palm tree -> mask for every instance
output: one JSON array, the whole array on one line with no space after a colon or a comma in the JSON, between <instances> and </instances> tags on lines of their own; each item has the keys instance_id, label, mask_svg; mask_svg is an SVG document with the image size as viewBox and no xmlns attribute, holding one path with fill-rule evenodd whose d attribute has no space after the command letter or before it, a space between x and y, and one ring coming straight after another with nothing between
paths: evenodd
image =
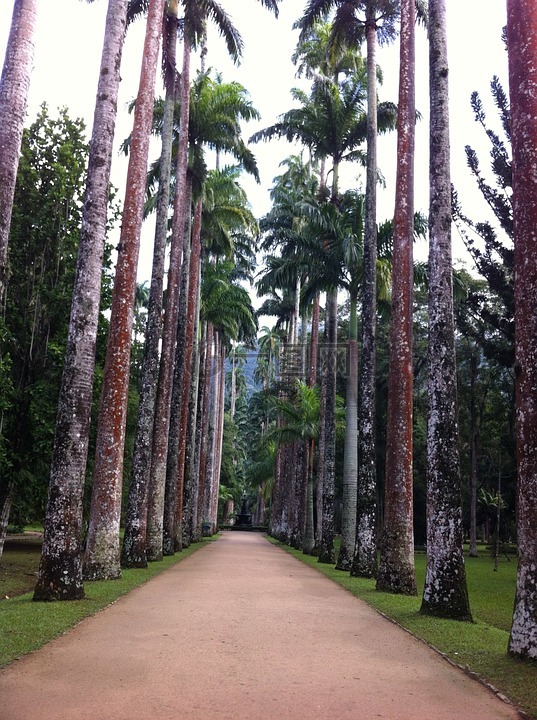
<instances>
[{"instance_id":1,"label":"palm tree","mask_svg":"<svg viewBox=\"0 0 537 720\"><path fill-rule=\"evenodd\" d=\"M429 5L430 77L430 197L429 220L429 350L428 389L429 408L428 417L427 530L427 569L421 609L423 613L461 620L471 620L464 567L456 395L457 395L454 334L451 247L451 199L449 150L448 77L445 0L432 0Z\"/></svg>"},{"instance_id":2,"label":"palm tree","mask_svg":"<svg viewBox=\"0 0 537 720\"><path fill-rule=\"evenodd\" d=\"M206 17L213 16L220 31L226 39L228 50L234 59L238 59L242 50L242 40L222 8L212 0L200 3L183 0L184 12L184 38L180 93L180 131L176 158L174 208L166 300L163 325L161 358L155 412L150 485L150 498L148 522L148 560L158 560L162 557L163 537L163 521L170 418L170 406L173 382L174 348L176 343L179 306L179 295L182 251L186 234L185 230L191 210L188 199L187 181L189 133L184 131L189 127L190 105L190 57L192 46L204 35Z\"/></svg>"},{"instance_id":3,"label":"palm tree","mask_svg":"<svg viewBox=\"0 0 537 720\"><path fill-rule=\"evenodd\" d=\"M19 159L35 46L34 36L37 13L37 0L15 0L11 25L0 83L0 297L3 297L6 280L6 269L7 249Z\"/></svg>"},{"instance_id":4,"label":"palm tree","mask_svg":"<svg viewBox=\"0 0 537 720\"><path fill-rule=\"evenodd\" d=\"M58 406L42 552L37 583L34 595L35 600L78 599L84 596L81 569L82 502L89 437L90 419L105 232L109 193L109 181L120 75L120 65L126 24L127 0L109 0L89 156L86 190L66 353Z\"/></svg>"},{"instance_id":5,"label":"palm tree","mask_svg":"<svg viewBox=\"0 0 537 720\"><path fill-rule=\"evenodd\" d=\"M516 344L516 414L518 502L517 538L519 559L515 605L508 651L522 657L537 659L537 542L534 531L537 521L537 500L535 460L536 394L535 346L537 309L535 296L536 246L533 230L536 216L535 159L535 115L537 111L532 82L537 54L535 39L536 7L526 0L507 0L507 38L511 111L511 130L513 157L513 207L515 254L515 322Z\"/></svg>"},{"instance_id":6,"label":"palm tree","mask_svg":"<svg viewBox=\"0 0 537 720\"><path fill-rule=\"evenodd\" d=\"M177 155L175 196L174 201L174 218L163 331L161 361L155 418L153 457L151 471L151 517L150 530L151 559L159 559L162 555L162 520L164 509L164 494L170 418L170 404L173 380L173 350L176 341L179 300L179 284L183 235L186 219L190 212L186 202L187 194L186 190L188 157L188 134L181 131ZM222 8L213 0L198 2L183 0L185 9L183 67L181 77L180 110L180 128L189 128L190 100L190 50L196 39L203 36L207 17L213 19L225 39L231 56L238 60L242 51L242 40ZM277 2L265 0L264 4L270 9L277 10Z\"/></svg>"},{"instance_id":7,"label":"palm tree","mask_svg":"<svg viewBox=\"0 0 537 720\"><path fill-rule=\"evenodd\" d=\"M340 56L342 47L358 47L365 35L367 47L367 117L366 199L364 237L364 268L362 306L362 348L360 368L359 421L359 473L360 515L357 521L358 538L374 538L375 509L372 500L376 495L376 472L375 427L376 301L376 260L377 248L376 225L377 145L377 87L376 36L379 31L387 40L394 34L394 0L327 0L310 0L301 19L297 23L303 38L317 21L326 17L335 9L329 46L329 54L334 57ZM358 545L357 553L368 556L368 550Z\"/></svg>"},{"instance_id":8,"label":"palm tree","mask_svg":"<svg viewBox=\"0 0 537 720\"><path fill-rule=\"evenodd\" d=\"M154 100L154 90L165 0L151 0L149 5L140 82L134 117L131 149L126 185L129 190L126 194L122 216L122 224L115 275L108 344L104 370L100 412L98 422L92 496L84 562L84 576L89 579L108 579L120 576L119 524L120 520L123 458L129 375L129 365L136 275L146 182L147 165Z\"/></svg>"},{"instance_id":9,"label":"palm tree","mask_svg":"<svg viewBox=\"0 0 537 720\"><path fill-rule=\"evenodd\" d=\"M168 0L163 31L163 62L165 94L161 133L161 153L159 167L155 230L151 281L140 385L140 396L127 510L121 560L123 567L145 567L147 563L146 552L147 510L150 468L159 355L159 346L162 323L162 305L171 175L173 127L177 80L176 55L178 20L178 0Z\"/></svg>"},{"instance_id":10,"label":"palm tree","mask_svg":"<svg viewBox=\"0 0 537 720\"><path fill-rule=\"evenodd\" d=\"M390 362L388 382L388 400L384 518L380 549L380 562L377 578L377 589L413 595L417 594L414 570L413 515L412 497L413 479L412 448L412 400L413 378L412 355L412 316L413 262L412 249L414 230L414 188L415 88L415 0L401 0L400 68L398 116L398 159L396 183L396 201L394 219L392 280L392 306L390 332Z\"/></svg>"},{"instance_id":11,"label":"palm tree","mask_svg":"<svg viewBox=\"0 0 537 720\"><path fill-rule=\"evenodd\" d=\"M356 574L372 575L376 564L376 465L375 432L376 300L376 255L377 251L376 218L377 152L377 84L376 41L378 36L383 43L395 38L395 23L398 16L399 0L309 0L302 17L295 25L301 29L301 39L305 39L317 23L333 14L327 54L334 61L341 57L350 48L357 48L365 38L367 49L367 119L366 199L364 237L364 289L362 305L362 348L360 368L359 419L359 513L357 519L357 544L354 563ZM424 18L426 13L423 0L416 0L420 18Z\"/></svg>"},{"instance_id":12,"label":"palm tree","mask_svg":"<svg viewBox=\"0 0 537 720\"><path fill-rule=\"evenodd\" d=\"M342 83L334 82L324 77L318 77L314 82L311 97L297 90L293 91L294 97L301 102L301 106L293 109L282 115L276 124L255 134L251 140L269 139L273 137L284 137L290 141L300 141L319 159L332 159L332 202L338 203L338 184L339 166L344 159L354 160L361 158L360 147L363 141L366 122L362 109L364 77L362 72L352 72ZM324 354L326 361L323 369L327 390L323 395L324 437L324 467L326 503L323 508L323 520L327 525L319 558L322 562L332 562L334 558L333 541L333 512L331 508L335 465L335 363L332 351ZM327 339L328 348L335 350L337 337L337 288L332 288L327 297L327 328L330 334Z\"/></svg>"},{"instance_id":13,"label":"palm tree","mask_svg":"<svg viewBox=\"0 0 537 720\"><path fill-rule=\"evenodd\" d=\"M226 84L212 81L208 74L200 74L191 91L189 133L192 173L197 192L201 192L195 212L199 215L199 239L193 235L189 264L189 270L184 337L178 345L174 383L179 415L175 422L173 442L168 441L168 465L166 493L169 503L165 508L166 520L164 531L166 551L171 550L171 538L177 537L176 546L181 547L180 531L183 483L187 450L187 437L185 431L188 416L189 396L188 391L193 359L192 350L197 333L197 319L195 307L199 287L202 244L202 220L204 220L209 244L213 246L223 243L225 250L231 253L234 247L231 232L238 227L247 230L258 226L246 206L246 197L237 184L237 170L230 168L208 176L204 158L204 147L209 146L220 152L230 153L258 180L256 160L241 138L240 120L254 118L258 115L243 87L237 83ZM213 212L203 214L204 205ZM207 195L204 199L205 186L208 178ZM226 192L225 201L221 193ZM223 213L224 201L227 209ZM221 194L215 198L215 191Z\"/></svg>"},{"instance_id":14,"label":"palm tree","mask_svg":"<svg viewBox=\"0 0 537 720\"><path fill-rule=\"evenodd\" d=\"M313 517L314 519L313 505L314 501L313 484L314 442L318 439L319 429L320 398L318 388L309 386L306 382L297 380L290 399L279 398L272 396L270 400L272 406L279 414L282 419L282 424L267 432L263 439L263 443L270 443L275 441L279 444L293 443L298 440L309 445L309 460L305 469L306 483L305 506L299 514L304 514L304 533L302 547L304 553L311 554L315 543Z\"/></svg>"}]
</instances>

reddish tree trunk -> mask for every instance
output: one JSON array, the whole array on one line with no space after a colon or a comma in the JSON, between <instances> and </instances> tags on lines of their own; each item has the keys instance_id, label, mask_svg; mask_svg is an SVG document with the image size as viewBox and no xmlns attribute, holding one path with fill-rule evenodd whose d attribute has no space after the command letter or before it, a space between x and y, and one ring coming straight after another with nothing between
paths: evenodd
<instances>
[{"instance_id":1,"label":"reddish tree trunk","mask_svg":"<svg viewBox=\"0 0 537 720\"><path fill-rule=\"evenodd\" d=\"M537 84L537 6L530 0L507 0L507 28L511 114L511 131L513 154L513 203L515 258L515 289L516 419L518 500L517 511L518 571L514 614L509 643L510 652L523 657L537 659L537 500L537 214Z\"/></svg>"},{"instance_id":2,"label":"reddish tree trunk","mask_svg":"<svg viewBox=\"0 0 537 720\"><path fill-rule=\"evenodd\" d=\"M190 209L187 202L188 129L189 123L190 79L190 39L185 36L181 80L180 103L180 131L177 155L174 212L163 331L160 369L155 414L154 437L151 473L147 547L148 559L152 561L161 560L163 553L163 527L166 472L170 418L170 403L172 391L178 311L181 262L186 216Z\"/></svg>"},{"instance_id":3,"label":"reddish tree trunk","mask_svg":"<svg viewBox=\"0 0 537 720\"><path fill-rule=\"evenodd\" d=\"M167 64L166 91L163 122L156 218L151 284L148 307L137 422L123 546L121 560L123 567L145 567L147 563L146 549L147 517L155 409L159 362L159 347L162 325L162 307L170 190L174 112L176 95L176 72L175 65L178 21L177 14L177 5L175 1L173 11L168 7L168 16L164 26L166 33L165 39Z\"/></svg>"},{"instance_id":4,"label":"reddish tree trunk","mask_svg":"<svg viewBox=\"0 0 537 720\"><path fill-rule=\"evenodd\" d=\"M127 190L122 215L122 223L114 283L109 336L103 379L100 414L98 423L92 496L83 575L88 579L108 579L120 576L119 529L124 445L130 364L130 356L135 288L146 181L147 166L153 111L155 82L165 0L152 0L149 5L139 89L135 109L131 147L126 185Z\"/></svg>"},{"instance_id":5,"label":"reddish tree trunk","mask_svg":"<svg viewBox=\"0 0 537 720\"><path fill-rule=\"evenodd\" d=\"M396 195L394 222L392 272L392 307L390 331L390 359L388 383L387 440L384 509L384 524L381 541L377 588L386 591L415 595L417 591L414 573L412 428L413 408L412 324L413 278L414 180L415 114L415 0L404 0L401 4L400 59Z\"/></svg>"}]
</instances>

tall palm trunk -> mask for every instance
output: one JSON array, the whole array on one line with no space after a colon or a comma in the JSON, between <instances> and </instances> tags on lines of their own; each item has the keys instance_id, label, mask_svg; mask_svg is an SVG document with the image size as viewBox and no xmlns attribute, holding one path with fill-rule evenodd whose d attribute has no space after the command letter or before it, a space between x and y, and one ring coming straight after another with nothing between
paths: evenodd
<instances>
[{"instance_id":1,"label":"tall palm trunk","mask_svg":"<svg viewBox=\"0 0 537 720\"><path fill-rule=\"evenodd\" d=\"M83 492L88 448L97 331L106 222L109 194L109 182L120 76L120 65L126 25L127 0L109 0L89 155L87 181L65 360L59 397L42 552L34 600L73 599L83 598L81 558Z\"/></svg>"},{"instance_id":2,"label":"tall palm trunk","mask_svg":"<svg viewBox=\"0 0 537 720\"><path fill-rule=\"evenodd\" d=\"M357 480L358 472L358 454L357 441L358 437L357 418L358 386L358 353L357 330L357 298L351 294L350 303L349 336L347 343L347 365L345 431L342 510L341 544L336 567L340 570L350 570L354 554L356 529Z\"/></svg>"},{"instance_id":3,"label":"tall palm trunk","mask_svg":"<svg viewBox=\"0 0 537 720\"><path fill-rule=\"evenodd\" d=\"M203 390L203 406L200 449L199 494L200 522L207 521L205 498L208 474L207 470L209 446L210 422L211 410L211 372L213 359L214 337L214 328L212 323L207 323L205 342L205 356Z\"/></svg>"},{"instance_id":4,"label":"tall palm trunk","mask_svg":"<svg viewBox=\"0 0 537 720\"><path fill-rule=\"evenodd\" d=\"M313 301L310 344L309 355L308 384L311 388L316 384L317 378L318 350L319 327L320 301L319 294L316 294Z\"/></svg>"},{"instance_id":5,"label":"tall palm trunk","mask_svg":"<svg viewBox=\"0 0 537 720\"><path fill-rule=\"evenodd\" d=\"M376 270L377 248L376 211L377 157L377 87L375 2L368 0L366 7L367 75L367 152L364 236L362 328L362 348L359 372L358 425L359 438L358 457L358 502L355 553L351 571L351 575L370 577L374 574L376 567L376 499L377 495L375 419L376 326Z\"/></svg>"},{"instance_id":6,"label":"tall palm trunk","mask_svg":"<svg viewBox=\"0 0 537 720\"><path fill-rule=\"evenodd\" d=\"M175 65L178 21L177 12L177 0L168 4L166 31L166 56L168 69L165 78L166 90L161 138L162 142L156 215L156 222L151 281L140 386L140 396L125 528L125 533L121 560L123 567L145 567L147 563L146 547L148 502L155 405L159 362L159 347L162 324L162 306L170 189L174 113L176 94L176 72Z\"/></svg>"},{"instance_id":7,"label":"tall palm trunk","mask_svg":"<svg viewBox=\"0 0 537 720\"><path fill-rule=\"evenodd\" d=\"M38 0L15 0L2 73L0 80L0 298L3 297L6 281L6 273L7 251L20 151L35 48L34 40Z\"/></svg>"},{"instance_id":8,"label":"tall palm trunk","mask_svg":"<svg viewBox=\"0 0 537 720\"><path fill-rule=\"evenodd\" d=\"M392 308L390 330L390 359L388 383L387 440L384 506L384 520L380 548L380 561L377 579L377 589L387 591L413 595L417 594L414 572L412 427L413 409L412 323L413 283L414 152L415 140L415 0L404 0L401 4L400 61L396 195L394 220L392 275Z\"/></svg>"},{"instance_id":9,"label":"tall palm trunk","mask_svg":"<svg viewBox=\"0 0 537 720\"><path fill-rule=\"evenodd\" d=\"M179 422L180 433L179 439L176 481L177 485L176 542L182 546L183 499L187 442L187 431L194 348L194 333L196 310L199 282L199 274L201 251L201 237L202 203L201 199L197 201L194 213L188 287L187 308L185 343L183 354L183 371L180 415Z\"/></svg>"},{"instance_id":10,"label":"tall palm trunk","mask_svg":"<svg viewBox=\"0 0 537 720\"><path fill-rule=\"evenodd\" d=\"M202 535L203 505L200 501L203 496L203 490L201 474L201 460L203 444L203 435L205 423L205 413L206 394L205 389L206 375L205 371L207 351L206 340L206 324L202 323L200 330L200 335L198 343L197 395L196 421L195 428L195 451L192 459L191 474L194 479L193 488L193 498L192 503L193 507L192 520L192 542L200 542ZM198 309L200 304L200 300L198 298Z\"/></svg>"},{"instance_id":11,"label":"tall palm trunk","mask_svg":"<svg viewBox=\"0 0 537 720\"><path fill-rule=\"evenodd\" d=\"M215 405L215 417L211 482L210 495L210 500L209 519L214 533L218 525L218 504L222 447L222 442L224 419L225 377L225 347L221 337L218 344L218 354L216 360Z\"/></svg>"},{"instance_id":12,"label":"tall palm trunk","mask_svg":"<svg viewBox=\"0 0 537 720\"><path fill-rule=\"evenodd\" d=\"M189 212L187 226L184 233L184 242L179 297L179 305L171 402L165 487L163 529L163 554L168 555L173 555L175 551L182 550L181 534L177 532L178 482L178 459L180 436L182 429L180 422L184 383L183 379L184 369L184 354L186 327L188 287L190 259L191 232ZM192 179L189 173L187 179L187 204L191 208ZM156 531L160 533L160 523L154 525ZM151 498L159 498L159 493Z\"/></svg>"},{"instance_id":13,"label":"tall palm trunk","mask_svg":"<svg viewBox=\"0 0 537 720\"><path fill-rule=\"evenodd\" d=\"M164 319L160 368L155 411L154 435L150 487L151 499L148 520L151 530L148 534L148 560L156 561L161 559L163 554L163 526L166 473L170 419L170 403L172 391L179 297L179 290L181 262L186 215L190 210L187 200L188 135L190 103L190 60L191 48L189 35L185 32L180 94L180 131L177 154L176 169L176 183L174 199L174 212Z\"/></svg>"},{"instance_id":14,"label":"tall palm trunk","mask_svg":"<svg viewBox=\"0 0 537 720\"><path fill-rule=\"evenodd\" d=\"M196 490L198 479L195 473L197 448L197 438L196 434L197 424L199 380L200 359L199 328L200 296L200 263L198 259L198 272L196 280L196 290L194 301L192 340L192 354L188 400L185 447L184 478L184 503L185 507L183 523L183 534L187 547L193 540L195 527L196 507Z\"/></svg>"},{"instance_id":15,"label":"tall palm trunk","mask_svg":"<svg viewBox=\"0 0 537 720\"><path fill-rule=\"evenodd\" d=\"M219 380L220 333L214 332L214 341L213 358L211 363L210 396L210 405L208 429L207 448L207 457L205 474L204 493L204 517L211 527L211 535L216 527L216 518L213 513L215 488L215 470L218 416L219 404L219 389L220 387Z\"/></svg>"},{"instance_id":16,"label":"tall palm trunk","mask_svg":"<svg viewBox=\"0 0 537 720\"><path fill-rule=\"evenodd\" d=\"M451 234L451 192L450 179L448 75L445 0L431 0L429 4L430 80L430 197L429 220L429 307L428 432L427 515L427 569L421 611L427 614L462 620L471 620L464 567L457 416L457 394L452 289Z\"/></svg>"},{"instance_id":17,"label":"tall palm trunk","mask_svg":"<svg viewBox=\"0 0 537 720\"><path fill-rule=\"evenodd\" d=\"M92 496L83 575L88 579L110 579L120 576L119 524L120 520L123 459L127 406L135 288L146 181L148 154L153 112L156 75L165 0L152 0L149 4L139 88L135 109L131 147L126 185L127 190L122 215L122 224L115 275L108 344L104 371L100 413L98 422Z\"/></svg>"},{"instance_id":18,"label":"tall palm trunk","mask_svg":"<svg viewBox=\"0 0 537 720\"><path fill-rule=\"evenodd\" d=\"M479 435L478 416L476 394L476 386L478 367L478 358L475 352L472 352L470 360L470 370L471 374L470 381L470 484L470 523L469 546L469 557L478 557L477 542L477 504L478 482L478 447Z\"/></svg>"},{"instance_id":19,"label":"tall palm trunk","mask_svg":"<svg viewBox=\"0 0 537 720\"><path fill-rule=\"evenodd\" d=\"M537 106L535 91L537 64L537 7L528 0L507 0L507 30L511 111L511 133L513 149L513 205L515 252L516 402L516 414L518 502L517 512L518 568L514 614L509 643L509 652L524 657L537 658L537 539L535 531L537 524L537 468L535 451L537 432L536 374L537 334L537 245L535 237L537 214L536 164L537 156L535 121Z\"/></svg>"},{"instance_id":20,"label":"tall palm trunk","mask_svg":"<svg viewBox=\"0 0 537 720\"><path fill-rule=\"evenodd\" d=\"M327 345L324 349L323 366L323 376L325 384L324 408L324 435L323 456L319 458L319 465L323 463L322 512L320 520L322 524L322 535L319 550L319 562L328 563L335 563L334 538L334 493L335 471L336 429L335 411L336 405L336 361L337 325L337 289L328 291L326 305Z\"/></svg>"}]
</instances>

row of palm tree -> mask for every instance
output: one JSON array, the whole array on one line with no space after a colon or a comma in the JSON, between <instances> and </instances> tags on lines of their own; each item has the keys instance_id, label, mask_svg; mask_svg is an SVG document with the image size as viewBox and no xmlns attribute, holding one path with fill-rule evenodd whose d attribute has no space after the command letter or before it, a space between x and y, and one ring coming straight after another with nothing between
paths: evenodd
<instances>
[{"instance_id":1,"label":"row of palm tree","mask_svg":"<svg viewBox=\"0 0 537 720\"><path fill-rule=\"evenodd\" d=\"M59 402L43 550L34 599L77 599L83 597L83 575L89 579L119 576L121 563L119 537L123 457L137 258L144 207L149 140L156 114L154 97L159 47L163 46L166 96L160 121L162 153L159 165L158 220L144 379L123 561L134 566L176 550L199 536L203 516L215 527L223 425L224 361L228 341L246 339L256 330L246 294L236 283L229 260L256 230L229 170L208 174L202 145L234 155L246 170L256 173L255 161L240 138L239 120L256 116L239 89L212 78L204 71L206 21L214 20L233 58L241 56L242 40L222 7L213 0L109 0L68 344ZM334 562L334 489L335 473L338 288L346 284L350 299L343 533L338 567L359 575L377 575L378 589L415 594L412 555L412 406L411 329L413 209L414 25L425 9L417 0L310 0L296 25L301 35L294 61L312 80L311 94L294 92L299 105L251 140L283 137L302 144L311 155L308 163L293 162L272 191L276 210L267 217L265 229L280 254L268 259L268 272L259 285L280 290L285 313L280 372L284 380L297 374L302 384L279 383L277 433L284 437L286 403L314 397L316 346L305 352L307 300L314 299L313 319L317 325L319 292L326 293L319 424L275 452L271 530L310 551L315 543L321 561ZM448 78L445 0L430 0L428 7L430 58L429 356L428 371L427 571L421 611L437 616L471 620L463 562L456 391L450 225ZM507 0L513 148L518 463L519 571L510 651L535 658L536 584L534 433L534 266L534 155L534 98L527 84L537 52L528 29L535 26L535 11L529 0ZM82 501L88 446L102 258L121 54L127 22L147 11L144 59L129 148L129 169L115 279L107 357L104 372L90 517L82 569ZM396 127L398 131L398 170L391 254L391 336L385 512L377 570L375 399L376 330L382 261L376 212L377 134ZM6 176L0 176L0 270L3 288L12 173L16 165L30 64L35 1L17 0L0 91L3 99L19 81L22 92L5 102L15 122L5 124ZM401 27L400 105L377 104L376 42L393 39L398 21ZM213 180L234 183L238 223L218 226ZM338 172L343 161L365 164L365 194L341 192ZM203 124L205 106L229 90L235 109L210 129ZM163 293L163 259L170 207L172 212L167 290ZM223 295L240 307L233 319L217 318ZM194 84L190 79L191 52L201 46L202 69ZM357 291L361 293L361 359L357 364ZM183 40L182 71L175 71L175 45L178 28ZM315 440L319 446L315 513L312 471ZM356 51L365 40L367 51L365 65ZM277 13L277 0L262 3Z\"/></svg>"},{"instance_id":2,"label":"row of palm tree","mask_svg":"<svg viewBox=\"0 0 537 720\"><path fill-rule=\"evenodd\" d=\"M203 38L206 18L215 19L234 58L239 56L243 42L222 7L209 0L203 3L183 3L184 17L181 23L184 50L179 97L179 122L177 150L170 146L169 117L174 118L168 107L164 151L175 156L172 238L159 362L158 383L154 371L152 381L157 393L153 412L150 472L143 490L137 482L138 516L131 524L142 537L146 521L145 551L151 560L163 555L166 475L170 451L178 452L177 507L172 513L174 542L182 535L182 475L184 471L190 382L199 315L204 177L199 178L200 151L196 149L196 129L189 116L191 89L189 74L191 48ZM119 526L128 373L136 267L146 185L147 152L153 117L156 62L161 39L162 20L166 17L165 45L168 49L176 43L177 3L162 0L146 2L110 2L106 34L110 49L103 52L101 76L119 78L119 61L126 23L138 13L147 11L145 47L140 86L135 106L133 132L130 141L129 175L116 271L109 344L105 367L97 439L97 451L83 574L88 579L119 576L120 568ZM77 427L78 453L65 446L74 422L79 423L80 387L71 390L65 383L60 396L60 415L64 415L57 428L42 558L35 594L35 599L63 599L83 597L83 589L80 559L82 491L86 457L80 455L86 428ZM177 308L187 307L187 335L181 347L184 394L181 398L179 447L170 448L169 433L174 367L179 367L175 355L178 320ZM226 340L217 332L204 358L213 365L214 383L221 375ZM218 451L223 412L219 410L213 416L213 477L218 478ZM167 81L165 85L170 106L177 75L170 67L172 54L163 53ZM232 149L250 170L256 168L251 155L237 138ZM67 360L63 379L72 375L71 384L76 384L82 363L72 366ZM227 124L228 135L238 138L240 111ZM236 322L236 335L252 333L253 320ZM168 202L161 197L160 228L167 226ZM214 407L219 408L222 393L216 385L212 390ZM162 305L161 288L156 287L153 305ZM227 150L218 138L208 137L214 148ZM86 294L98 299L100 280ZM94 136L102 137L103 124L94 123ZM113 99L113 93L98 93L97 107L104 97ZM179 301L181 274L188 279ZM80 287L75 285L73 307L78 301ZM69 474L65 468L66 457L73 467ZM83 390L91 397L91 380ZM89 262L81 247L80 262ZM270 2L266 6L275 11L278 3ZM114 118L109 116L109 126L113 133ZM100 208L101 218L106 218L106 207ZM252 233L242 222L242 233ZM70 395L75 397L70 406L65 401ZM138 556L145 560L138 541ZM95 260L95 249L87 253ZM248 105L242 96L242 110ZM163 274L157 263L156 275ZM182 259L190 252L189 263ZM147 516L143 507L147 496Z\"/></svg>"},{"instance_id":3,"label":"row of palm tree","mask_svg":"<svg viewBox=\"0 0 537 720\"><path fill-rule=\"evenodd\" d=\"M393 269L388 419L388 447L383 527L380 544L380 564L377 571L376 533L374 527L376 483L375 479L374 402L369 402L368 372L374 367L376 279L378 275L376 223L368 201L374 205L374 192L366 182L363 242L362 307L362 353L360 387L358 483L351 479L355 465L350 449L355 437L355 385L347 383L347 432L344 468L341 569L347 569L351 560L354 574L376 575L378 589L416 594L413 560L412 489L412 244L414 229L413 201L414 51L415 3L401 2L401 60L398 123L398 170L393 242ZM471 620L464 568L457 417L455 351L450 225L451 219L445 4L441 1L429 3L431 101L430 196L429 221L430 251L428 269L429 303L429 338L428 377L429 399L427 505L427 570L421 610L425 613L464 620ZM311 1L300 23L309 56L326 60L322 80L319 67L307 69L314 77L312 95L294 93L301 106L281 116L279 123L254 135L254 141L278 136L300 141L321 164L317 196L309 200L316 212L325 216L319 237L323 250L332 238L340 250L346 244L339 234L344 204L337 182L341 150L330 152L322 146L332 137L345 138L344 126L334 104L330 106L330 125L322 130L325 90L331 88L330 103L339 91L343 99L350 72L342 82L333 64L334 77L329 77L329 61L341 47L338 23L343 16L347 33L359 11L365 9L370 28L375 25L370 15L389 3L332 3ZM301 256L296 233L304 239L315 224L304 196L291 208L287 192L288 232L281 232L281 206L269 214L268 221L279 220L271 239L282 246L280 258L270 257L260 289L294 287L294 300L310 279L314 265L311 247ZM335 383L333 356L322 371L319 463L317 485L317 551L322 562L333 562L333 443ZM297 516L305 529L307 521L302 512L307 494L302 478L303 454L298 443L280 452L276 459L273 534L294 544L304 535L294 527ZM330 354L334 345L334 280L325 257L322 266L326 293L325 338ZM328 37L328 52L315 53L310 19L324 18L334 5L336 10L330 32L322 31L317 37ZM287 304L286 340L293 342L299 318L291 297ZM518 595L528 618L529 600L528 566L519 575ZM349 367L355 367L354 310L352 303L349 324ZM301 386L293 391L278 389L290 398L278 401L280 410L289 402L300 408ZM356 517L354 557L347 558L351 526L345 513ZM375 169L373 186L377 181L372 137L367 136L368 149L366 167ZM331 159L332 187L327 191L325 162ZM288 507L282 507L282 486L288 488ZM374 253L370 254L369 241L374 234ZM356 512L354 494L357 486L359 498ZM274 429L283 437L285 426ZM368 221L375 226L368 236ZM285 349L281 361L285 373ZM300 367L304 383L305 364ZM369 563L362 559L369 552ZM526 511L532 516L525 498Z\"/></svg>"}]
</instances>

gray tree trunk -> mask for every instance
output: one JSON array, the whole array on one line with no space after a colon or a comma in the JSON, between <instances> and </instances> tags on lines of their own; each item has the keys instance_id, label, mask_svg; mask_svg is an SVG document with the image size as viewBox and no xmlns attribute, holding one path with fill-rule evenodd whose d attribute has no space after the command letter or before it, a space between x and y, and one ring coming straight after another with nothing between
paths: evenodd
<instances>
[{"instance_id":1,"label":"gray tree trunk","mask_svg":"<svg viewBox=\"0 0 537 720\"><path fill-rule=\"evenodd\" d=\"M3 297L6 281L7 250L20 152L35 48L34 39L38 0L15 0L2 73L0 80L0 298Z\"/></svg>"},{"instance_id":2,"label":"gray tree trunk","mask_svg":"<svg viewBox=\"0 0 537 720\"><path fill-rule=\"evenodd\" d=\"M367 66L367 150L364 240L362 323L362 348L359 372L358 419L358 487L356 537L355 551L351 571L352 575L370 577L374 574L376 567L376 510L377 488L376 459L375 418L376 328L376 272L377 250L376 212L377 158L377 84L375 2L367 2L366 13Z\"/></svg>"},{"instance_id":3,"label":"gray tree trunk","mask_svg":"<svg viewBox=\"0 0 537 720\"><path fill-rule=\"evenodd\" d=\"M348 339L347 344L347 367L345 423L345 439L343 479L341 545L337 560L336 569L347 571L351 569L354 554L356 530L358 460L357 449L358 430L357 421L358 384L358 344L356 339ZM356 322L356 306L354 306L354 314Z\"/></svg>"},{"instance_id":4,"label":"gray tree trunk","mask_svg":"<svg viewBox=\"0 0 537 720\"><path fill-rule=\"evenodd\" d=\"M42 552L34 600L78 599L84 596L81 560L83 494L88 448L103 256L109 193L109 182L117 106L121 59L126 25L127 0L109 0L89 155L87 181L65 360L59 397Z\"/></svg>"},{"instance_id":5,"label":"gray tree trunk","mask_svg":"<svg viewBox=\"0 0 537 720\"><path fill-rule=\"evenodd\" d=\"M325 427L323 456L319 458L319 464L323 463L322 519L322 535L318 558L320 562L331 564L335 562L334 537L334 495L335 473L336 430L335 413L336 390L337 340L337 290L331 290L327 295L327 345L324 349L323 356L323 371L326 391L324 405L324 419Z\"/></svg>"},{"instance_id":6,"label":"gray tree trunk","mask_svg":"<svg viewBox=\"0 0 537 720\"><path fill-rule=\"evenodd\" d=\"M428 457L427 490L427 568L421 610L425 614L461 620L471 620L464 564L457 415L457 393L452 289L451 231L451 207L448 74L445 0L432 0L429 4L430 82L430 197L429 220L429 304L428 431L427 449Z\"/></svg>"},{"instance_id":7,"label":"gray tree trunk","mask_svg":"<svg viewBox=\"0 0 537 720\"><path fill-rule=\"evenodd\" d=\"M537 442L537 272L537 152L534 120L537 116L537 100L535 91L537 68L537 6L529 0L507 0L507 31L511 112L511 131L513 154L513 205L515 252L515 278L516 418L518 502L517 514L518 569L514 612L508 651L518 656L536 659L537 655L537 508L537 456L535 451Z\"/></svg>"}]
</instances>

